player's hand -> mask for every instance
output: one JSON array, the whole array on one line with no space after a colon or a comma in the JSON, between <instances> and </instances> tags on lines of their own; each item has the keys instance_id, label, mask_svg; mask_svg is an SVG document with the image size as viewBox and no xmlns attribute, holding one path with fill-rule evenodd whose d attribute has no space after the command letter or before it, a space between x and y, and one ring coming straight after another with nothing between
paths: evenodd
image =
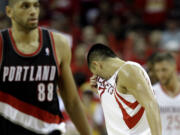
<instances>
[{"instance_id":1,"label":"player's hand","mask_svg":"<svg viewBox=\"0 0 180 135\"><path fill-rule=\"evenodd\" d=\"M92 75L94 76L90 77L90 84L92 88L97 88L97 75Z\"/></svg>"}]
</instances>

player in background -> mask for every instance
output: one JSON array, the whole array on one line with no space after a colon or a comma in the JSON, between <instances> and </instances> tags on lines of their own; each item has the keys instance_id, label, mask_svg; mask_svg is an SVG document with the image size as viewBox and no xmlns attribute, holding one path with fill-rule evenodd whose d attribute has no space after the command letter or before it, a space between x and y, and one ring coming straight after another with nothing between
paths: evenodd
<instances>
[{"instance_id":1,"label":"player in background","mask_svg":"<svg viewBox=\"0 0 180 135\"><path fill-rule=\"evenodd\" d=\"M137 63L128 61L126 62L118 58L112 50L106 46L101 44L94 44L90 49L87 56L87 60L89 68L93 75L90 80L92 86L96 86L99 94L103 110L105 117L105 121L108 135L161 135L161 124L159 110L158 105L153 92L150 80L147 74L143 68Z\"/></svg>"},{"instance_id":2,"label":"player in background","mask_svg":"<svg viewBox=\"0 0 180 135\"><path fill-rule=\"evenodd\" d=\"M162 135L179 135L180 133L180 81L178 77L177 68L176 62L173 56L169 53L168 53L162 52L164 53L157 53L153 58L153 64L154 72L158 80L158 83L154 84L153 87L160 109L160 113L162 126Z\"/></svg>"}]
</instances>

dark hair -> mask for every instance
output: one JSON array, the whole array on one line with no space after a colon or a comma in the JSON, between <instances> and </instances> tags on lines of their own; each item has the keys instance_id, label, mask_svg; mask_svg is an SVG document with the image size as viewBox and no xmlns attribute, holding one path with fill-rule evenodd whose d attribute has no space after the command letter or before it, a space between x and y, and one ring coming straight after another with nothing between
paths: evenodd
<instances>
[{"instance_id":1,"label":"dark hair","mask_svg":"<svg viewBox=\"0 0 180 135\"><path fill-rule=\"evenodd\" d=\"M18 0L8 0L8 4L9 6L13 6L17 1Z\"/></svg>"},{"instance_id":2,"label":"dark hair","mask_svg":"<svg viewBox=\"0 0 180 135\"><path fill-rule=\"evenodd\" d=\"M87 56L87 62L89 67L91 63L91 62L95 60L100 61L100 60L104 60L108 58L114 58L118 56L106 45L101 44L97 43L99 44L94 44L90 49Z\"/></svg>"},{"instance_id":3,"label":"dark hair","mask_svg":"<svg viewBox=\"0 0 180 135\"><path fill-rule=\"evenodd\" d=\"M175 59L171 53L165 52L158 52L160 53L156 53L153 57L153 61L152 59L153 63L153 64L164 61L168 61L174 63L175 63Z\"/></svg>"},{"instance_id":4,"label":"dark hair","mask_svg":"<svg viewBox=\"0 0 180 135\"><path fill-rule=\"evenodd\" d=\"M6 0L8 1L8 5L12 7L13 7L16 2L18 2L18 0Z\"/></svg>"}]
</instances>

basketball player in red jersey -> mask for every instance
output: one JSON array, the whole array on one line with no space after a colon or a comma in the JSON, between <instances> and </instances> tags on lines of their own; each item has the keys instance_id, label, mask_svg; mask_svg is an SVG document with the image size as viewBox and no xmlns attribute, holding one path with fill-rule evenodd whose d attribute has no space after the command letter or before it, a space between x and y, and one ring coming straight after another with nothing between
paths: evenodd
<instances>
[{"instance_id":1,"label":"basketball player in red jersey","mask_svg":"<svg viewBox=\"0 0 180 135\"><path fill-rule=\"evenodd\" d=\"M100 44L95 44L89 51L87 57L88 65L90 69L94 76L90 80L91 85L96 86L101 102L105 118L105 121L108 135L161 135L161 124L159 110L157 102L155 98L150 80L145 70L137 63L129 61L124 61L118 58L116 54L108 47L104 45Z\"/></svg>"},{"instance_id":2,"label":"basketball player in red jersey","mask_svg":"<svg viewBox=\"0 0 180 135\"><path fill-rule=\"evenodd\" d=\"M63 117L62 114L59 110L59 105L56 90L57 85L59 85L61 95L65 105L66 109L81 135L92 135L80 101L78 96L70 67L71 55L71 51L65 39L60 34L48 31L48 30L38 27L38 20L40 9L38 0L8 0L8 5L6 9L7 16L11 19L12 25L10 29L3 30L0 34L0 135L59 135L64 133Z\"/></svg>"}]
</instances>

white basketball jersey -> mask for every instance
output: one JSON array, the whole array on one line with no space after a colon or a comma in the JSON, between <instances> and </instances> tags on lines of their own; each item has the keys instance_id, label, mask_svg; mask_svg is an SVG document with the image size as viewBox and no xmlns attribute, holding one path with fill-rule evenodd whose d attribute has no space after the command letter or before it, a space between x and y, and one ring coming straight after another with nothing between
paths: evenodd
<instances>
[{"instance_id":1,"label":"white basketball jersey","mask_svg":"<svg viewBox=\"0 0 180 135\"><path fill-rule=\"evenodd\" d=\"M120 93L116 88L116 78L118 73L121 69L120 67L109 80L105 80L99 77L97 78L97 82L98 92L100 97L103 110L105 118L106 127L107 129L108 135L151 135L150 128L148 122L146 118L146 113L144 109L136 100L133 96L134 95L124 94ZM149 82L150 84L150 81L147 74L144 70L139 64L132 62L126 62L123 66L126 64L132 64L140 68Z\"/></svg>"},{"instance_id":2,"label":"white basketball jersey","mask_svg":"<svg viewBox=\"0 0 180 135\"><path fill-rule=\"evenodd\" d=\"M162 135L180 135L180 94L173 98L167 95L164 91L160 84L161 83L156 83L158 84L153 85L153 88L160 108L160 112L162 125Z\"/></svg>"}]
</instances>

